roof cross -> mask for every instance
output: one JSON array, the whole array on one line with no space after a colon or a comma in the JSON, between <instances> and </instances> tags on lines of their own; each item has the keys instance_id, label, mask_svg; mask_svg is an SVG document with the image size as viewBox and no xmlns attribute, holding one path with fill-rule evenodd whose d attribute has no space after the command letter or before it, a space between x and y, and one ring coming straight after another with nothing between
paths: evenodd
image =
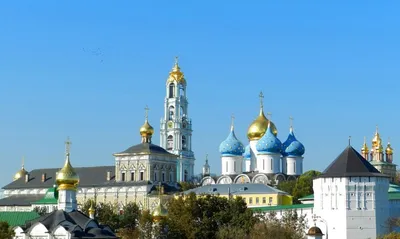
<instances>
[{"instance_id":1,"label":"roof cross","mask_svg":"<svg viewBox=\"0 0 400 239\"><path fill-rule=\"evenodd\" d=\"M148 118L148 111L151 109L146 105L145 109L144 107L145 113L145 119L147 122Z\"/></svg>"},{"instance_id":2,"label":"roof cross","mask_svg":"<svg viewBox=\"0 0 400 239\"><path fill-rule=\"evenodd\" d=\"M264 96L262 91L261 90L259 95L260 101L260 106L262 110L263 108L263 100Z\"/></svg>"},{"instance_id":3,"label":"roof cross","mask_svg":"<svg viewBox=\"0 0 400 239\"><path fill-rule=\"evenodd\" d=\"M69 155L70 153L70 148L72 143L69 138L68 136L67 139L65 143L65 147L66 155Z\"/></svg>"}]
</instances>

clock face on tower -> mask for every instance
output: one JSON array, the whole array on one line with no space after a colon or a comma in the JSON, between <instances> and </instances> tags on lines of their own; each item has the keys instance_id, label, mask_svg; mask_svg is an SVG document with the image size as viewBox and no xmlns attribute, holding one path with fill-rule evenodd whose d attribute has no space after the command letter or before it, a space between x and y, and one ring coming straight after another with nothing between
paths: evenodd
<instances>
[{"instance_id":1,"label":"clock face on tower","mask_svg":"<svg viewBox=\"0 0 400 239\"><path fill-rule=\"evenodd\" d=\"M168 123L168 128L172 128L173 124L172 120L171 122L170 120Z\"/></svg>"}]
</instances>

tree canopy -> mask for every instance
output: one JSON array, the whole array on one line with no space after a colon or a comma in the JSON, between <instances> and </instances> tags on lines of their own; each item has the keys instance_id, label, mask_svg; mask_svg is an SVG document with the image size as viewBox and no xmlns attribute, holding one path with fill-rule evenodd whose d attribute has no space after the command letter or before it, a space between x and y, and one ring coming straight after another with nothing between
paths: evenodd
<instances>
[{"instance_id":1,"label":"tree canopy","mask_svg":"<svg viewBox=\"0 0 400 239\"><path fill-rule=\"evenodd\" d=\"M13 238L15 234L13 230L9 225L8 223L4 221L0 221L0 238L5 239L9 239Z\"/></svg>"},{"instance_id":2,"label":"tree canopy","mask_svg":"<svg viewBox=\"0 0 400 239\"><path fill-rule=\"evenodd\" d=\"M289 181L285 181L278 184L277 188L288 193L293 196L293 203L296 204L301 203L297 200L308 195L313 194L312 182L314 178L321 174L321 172L313 170L310 170L301 175L300 176L297 180Z\"/></svg>"}]
</instances>

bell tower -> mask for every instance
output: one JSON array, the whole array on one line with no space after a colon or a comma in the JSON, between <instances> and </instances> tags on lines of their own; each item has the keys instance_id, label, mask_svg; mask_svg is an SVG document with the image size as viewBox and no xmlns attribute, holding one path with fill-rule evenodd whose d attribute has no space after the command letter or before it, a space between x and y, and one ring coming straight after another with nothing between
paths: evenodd
<instances>
[{"instance_id":1,"label":"bell tower","mask_svg":"<svg viewBox=\"0 0 400 239\"><path fill-rule=\"evenodd\" d=\"M178 63L178 57L175 58L175 63L170 73L166 83L166 95L164 103L164 115L161 120L160 131L160 146L164 148L169 152L178 155L177 170L177 181L191 181L193 177L194 163L195 158L192 149L192 124L191 120L188 116L188 102L186 94L186 81Z\"/></svg>"}]
</instances>

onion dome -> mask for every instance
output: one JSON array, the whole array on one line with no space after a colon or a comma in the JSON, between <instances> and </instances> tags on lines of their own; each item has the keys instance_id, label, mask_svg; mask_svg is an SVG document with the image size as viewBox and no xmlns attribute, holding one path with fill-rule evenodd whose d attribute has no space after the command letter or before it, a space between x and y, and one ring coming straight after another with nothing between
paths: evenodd
<instances>
[{"instance_id":1,"label":"onion dome","mask_svg":"<svg viewBox=\"0 0 400 239\"><path fill-rule=\"evenodd\" d=\"M393 153L393 148L391 146L390 141L388 141L387 146L385 150L387 155L392 155Z\"/></svg>"},{"instance_id":2,"label":"onion dome","mask_svg":"<svg viewBox=\"0 0 400 239\"><path fill-rule=\"evenodd\" d=\"M366 139L364 136L364 141L363 145L361 149L361 153L364 154L368 154L369 153L369 149L366 143Z\"/></svg>"},{"instance_id":3,"label":"onion dome","mask_svg":"<svg viewBox=\"0 0 400 239\"><path fill-rule=\"evenodd\" d=\"M297 140L295 136L293 131L293 127L290 127L290 132L287 139L282 145L282 154L286 156L301 156L305 153L305 149L303 144Z\"/></svg>"},{"instance_id":4,"label":"onion dome","mask_svg":"<svg viewBox=\"0 0 400 239\"><path fill-rule=\"evenodd\" d=\"M147 119L146 119L144 124L140 127L140 135L143 137L152 136L153 132L154 134L154 129L149 123Z\"/></svg>"},{"instance_id":5,"label":"onion dome","mask_svg":"<svg viewBox=\"0 0 400 239\"><path fill-rule=\"evenodd\" d=\"M309 229L307 234L305 235L312 236L322 236L324 235L319 227L315 226L314 226Z\"/></svg>"},{"instance_id":6,"label":"onion dome","mask_svg":"<svg viewBox=\"0 0 400 239\"><path fill-rule=\"evenodd\" d=\"M93 200L91 200L90 208L88 210L89 215L94 215L95 213L95 208L93 204Z\"/></svg>"},{"instance_id":7,"label":"onion dome","mask_svg":"<svg viewBox=\"0 0 400 239\"><path fill-rule=\"evenodd\" d=\"M76 188L79 183L79 177L77 173L75 171L70 162L70 156L69 149L71 142L70 143L69 140L66 143L66 160L64 165L63 168L61 168L60 172L59 170L56 176L56 183L58 186L58 190L76 190Z\"/></svg>"},{"instance_id":8,"label":"onion dome","mask_svg":"<svg viewBox=\"0 0 400 239\"><path fill-rule=\"evenodd\" d=\"M223 157L224 156L241 156L244 152L244 147L242 143L237 139L235 134L233 125L232 124L230 133L226 139L220 144L219 149L219 150Z\"/></svg>"},{"instance_id":9,"label":"onion dome","mask_svg":"<svg viewBox=\"0 0 400 239\"><path fill-rule=\"evenodd\" d=\"M272 122L265 117L264 113L262 108L261 107L259 115L251 124L248 129L247 135L249 140L251 141L260 139L265 133L269 123L270 123L271 130L276 137L277 133L277 129L273 122Z\"/></svg>"},{"instance_id":10,"label":"onion dome","mask_svg":"<svg viewBox=\"0 0 400 239\"><path fill-rule=\"evenodd\" d=\"M262 154L275 153L280 153L281 151L282 144L280 140L274 135L271 129L270 125L269 123L266 131L262 138L257 142L256 147L257 151Z\"/></svg>"},{"instance_id":11,"label":"onion dome","mask_svg":"<svg viewBox=\"0 0 400 239\"><path fill-rule=\"evenodd\" d=\"M153 214L153 217L154 221L158 222L159 221L163 218L167 216L168 215L168 211L167 210L163 205L160 200L159 204L158 205L154 210L152 216Z\"/></svg>"},{"instance_id":12,"label":"onion dome","mask_svg":"<svg viewBox=\"0 0 400 239\"><path fill-rule=\"evenodd\" d=\"M376 152L381 153L383 152L383 147L382 142L380 139L377 143L376 147L375 148Z\"/></svg>"},{"instance_id":13,"label":"onion dome","mask_svg":"<svg viewBox=\"0 0 400 239\"><path fill-rule=\"evenodd\" d=\"M243 154L243 157L246 159L251 159L251 150L250 145L247 145L245 148L245 150Z\"/></svg>"},{"instance_id":14,"label":"onion dome","mask_svg":"<svg viewBox=\"0 0 400 239\"><path fill-rule=\"evenodd\" d=\"M16 172L13 178L14 181L17 180L22 177L24 177L29 173L25 170L24 165L24 163L22 163L22 166L20 170Z\"/></svg>"},{"instance_id":15,"label":"onion dome","mask_svg":"<svg viewBox=\"0 0 400 239\"><path fill-rule=\"evenodd\" d=\"M376 126L376 131L372 140L372 146L375 147L376 147L381 140L378 130L378 126Z\"/></svg>"},{"instance_id":16,"label":"onion dome","mask_svg":"<svg viewBox=\"0 0 400 239\"><path fill-rule=\"evenodd\" d=\"M178 57L175 57L175 63L173 67L171 73L170 71L169 76L167 80L167 84L171 83L175 83L174 82L179 84L186 85L186 80L185 80L183 72L181 72L178 62Z\"/></svg>"}]
</instances>

